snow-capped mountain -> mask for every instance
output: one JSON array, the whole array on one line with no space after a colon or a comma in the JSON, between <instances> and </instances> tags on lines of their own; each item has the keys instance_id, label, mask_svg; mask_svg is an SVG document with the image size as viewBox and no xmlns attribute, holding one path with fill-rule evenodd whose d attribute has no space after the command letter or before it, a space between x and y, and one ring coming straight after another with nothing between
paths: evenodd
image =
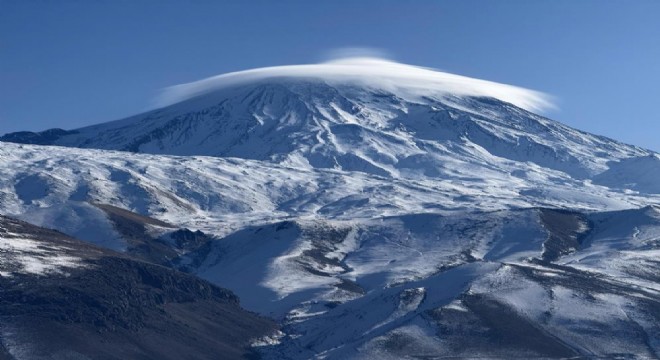
<instances>
[{"instance_id":1,"label":"snow-capped mountain","mask_svg":"<svg viewBox=\"0 0 660 360\"><path fill-rule=\"evenodd\" d=\"M496 163L529 162L545 168L561 171L577 179L587 179L608 170L612 164L624 159L649 157L651 152L578 131L525 110L547 106L547 100L540 94L527 90L375 59L350 59L329 64L269 68L230 74L172 88L165 97L174 104L130 118L71 131L51 130L39 134L19 133L5 135L2 139L9 141L173 155L202 155L273 161L305 169L333 168L396 177L424 176L445 178L468 167L492 168Z\"/></svg>"},{"instance_id":2,"label":"snow-capped mountain","mask_svg":"<svg viewBox=\"0 0 660 360\"><path fill-rule=\"evenodd\" d=\"M79 129L6 134L0 143L0 213L48 228L148 261L182 270L237 293L246 309L271 317L284 326L282 337L261 342L259 348L265 358L304 358L499 357L660 356L660 319L659 250L660 157L657 153L577 130L533 113L551 104L546 96L533 91L375 59L350 59L331 63L258 69L223 75L167 89L158 109L129 118Z\"/></svg>"}]
</instances>

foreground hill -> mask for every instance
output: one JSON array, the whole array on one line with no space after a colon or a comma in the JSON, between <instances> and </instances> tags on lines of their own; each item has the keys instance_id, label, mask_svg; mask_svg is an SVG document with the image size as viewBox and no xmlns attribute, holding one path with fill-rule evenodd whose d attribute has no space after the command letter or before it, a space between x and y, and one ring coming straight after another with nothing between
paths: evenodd
<instances>
[{"instance_id":1,"label":"foreground hill","mask_svg":"<svg viewBox=\"0 0 660 360\"><path fill-rule=\"evenodd\" d=\"M200 359L235 358L243 358L250 355L250 343L275 332L275 323L242 309L236 296L230 291L219 288L192 276L141 261L73 239L61 233L0 216L0 359L174 359L191 358Z\"/></svg>"}]
</instances>

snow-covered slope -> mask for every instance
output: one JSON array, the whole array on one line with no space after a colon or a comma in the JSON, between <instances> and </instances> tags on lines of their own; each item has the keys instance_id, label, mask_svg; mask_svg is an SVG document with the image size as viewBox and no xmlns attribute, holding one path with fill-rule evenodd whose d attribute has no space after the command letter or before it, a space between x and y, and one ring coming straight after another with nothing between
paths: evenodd
<instances>
[{"instance_id":1,"label":"snow-covered slope","mask_svg":"<svg viewBox=\"0 0 660 360\"><path fill-rule=\"evenodd\" d=\"M222 235L250 224L260 224L295 218L358 219L419 213L445 213L460 210L490 210L533 207L553 207L580 210L600 210L634 208L660 202L660 195L640 193L624 189L613 189L572 178L561 172L545 169L530 163L503 162L491 164L487 167L471 166L452 169L453 174L442 178L412 177L393 178L360 172L351 172L335 169L302 169L268 162L233 158L161 156L108 151L0 143L0 198L3 213L59 230L117 249L123 246L102 211L87 202L108 204L160 219L177 226L198 229L211 234Z\"/></svg>"},{"instance_id":2,"label":"snow-covered slope","mask_svg":"<svg viewBox=\"0 0 660 360\"><path fill-rule=\"evenodd\" d=\"M652 206L642 209L588 214L548 209L457 213L447 216L423 214L350 221L302 220L248 228L215 241L211 246L183 257L180 265L204 278L227 286L238 293L246 307L279 319L286 325L282 344L266 351L267 358L383 358L456 356L467 357L525 357L624 356L654 357L660 355L660 343L654 340L660 332L660 294L658 250L660 246L660 211Z\"/></svg>"}]
</instances>

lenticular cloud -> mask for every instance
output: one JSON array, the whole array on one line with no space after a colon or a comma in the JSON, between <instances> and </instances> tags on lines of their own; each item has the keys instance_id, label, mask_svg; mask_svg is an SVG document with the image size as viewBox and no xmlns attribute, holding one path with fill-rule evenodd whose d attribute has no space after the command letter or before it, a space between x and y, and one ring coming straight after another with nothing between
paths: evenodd
<instances>
[{"instance_id":1,"label":"lenticular cloud","mask_svg":"<svg viewBox=\"0 0 660 360\"><path fill-rule=\"evenodd\" d=\"M224 74L185 84L176 85L165 89L157 101L157 107L166 106L228 87L265 80L297 78L319 79L331 84L355 84L389 91L401 96L428 96L428 94L466 96L480 96L493 97L531 111L538 112L554 107L550 96L540 92L519 87L442 72L434 69L408 65L380 58L368 57L351 57L332 60L319 64L293 65L261 68Z\"/></svg>"}]
</instances>

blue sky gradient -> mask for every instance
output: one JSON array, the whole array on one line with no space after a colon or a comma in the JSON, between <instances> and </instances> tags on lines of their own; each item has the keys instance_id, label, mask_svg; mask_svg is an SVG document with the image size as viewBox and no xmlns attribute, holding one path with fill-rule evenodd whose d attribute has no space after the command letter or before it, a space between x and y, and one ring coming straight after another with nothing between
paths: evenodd
<instances>
[{"instance_id":1,"label":"blue sky gradient","mask_svg":"<svg viewBox=\"0 0 660 360\"><path fill-rule=\"evenodd\" d=\"M129 116L148 109L161 88L222 73L264 66L320 62L334 49L349 47L379 48L400 62L430 67L462 75L521 86L549 93L557 98L558 109L543 114L574 127L659 151L660 147L660 116L657 107L660 96L660 1L589 0L427 1L154 1L141 0L51 1L0 0L0 133L22 130L41 130L54 127L74 128Z\"/></svg>"}]
</instances>

